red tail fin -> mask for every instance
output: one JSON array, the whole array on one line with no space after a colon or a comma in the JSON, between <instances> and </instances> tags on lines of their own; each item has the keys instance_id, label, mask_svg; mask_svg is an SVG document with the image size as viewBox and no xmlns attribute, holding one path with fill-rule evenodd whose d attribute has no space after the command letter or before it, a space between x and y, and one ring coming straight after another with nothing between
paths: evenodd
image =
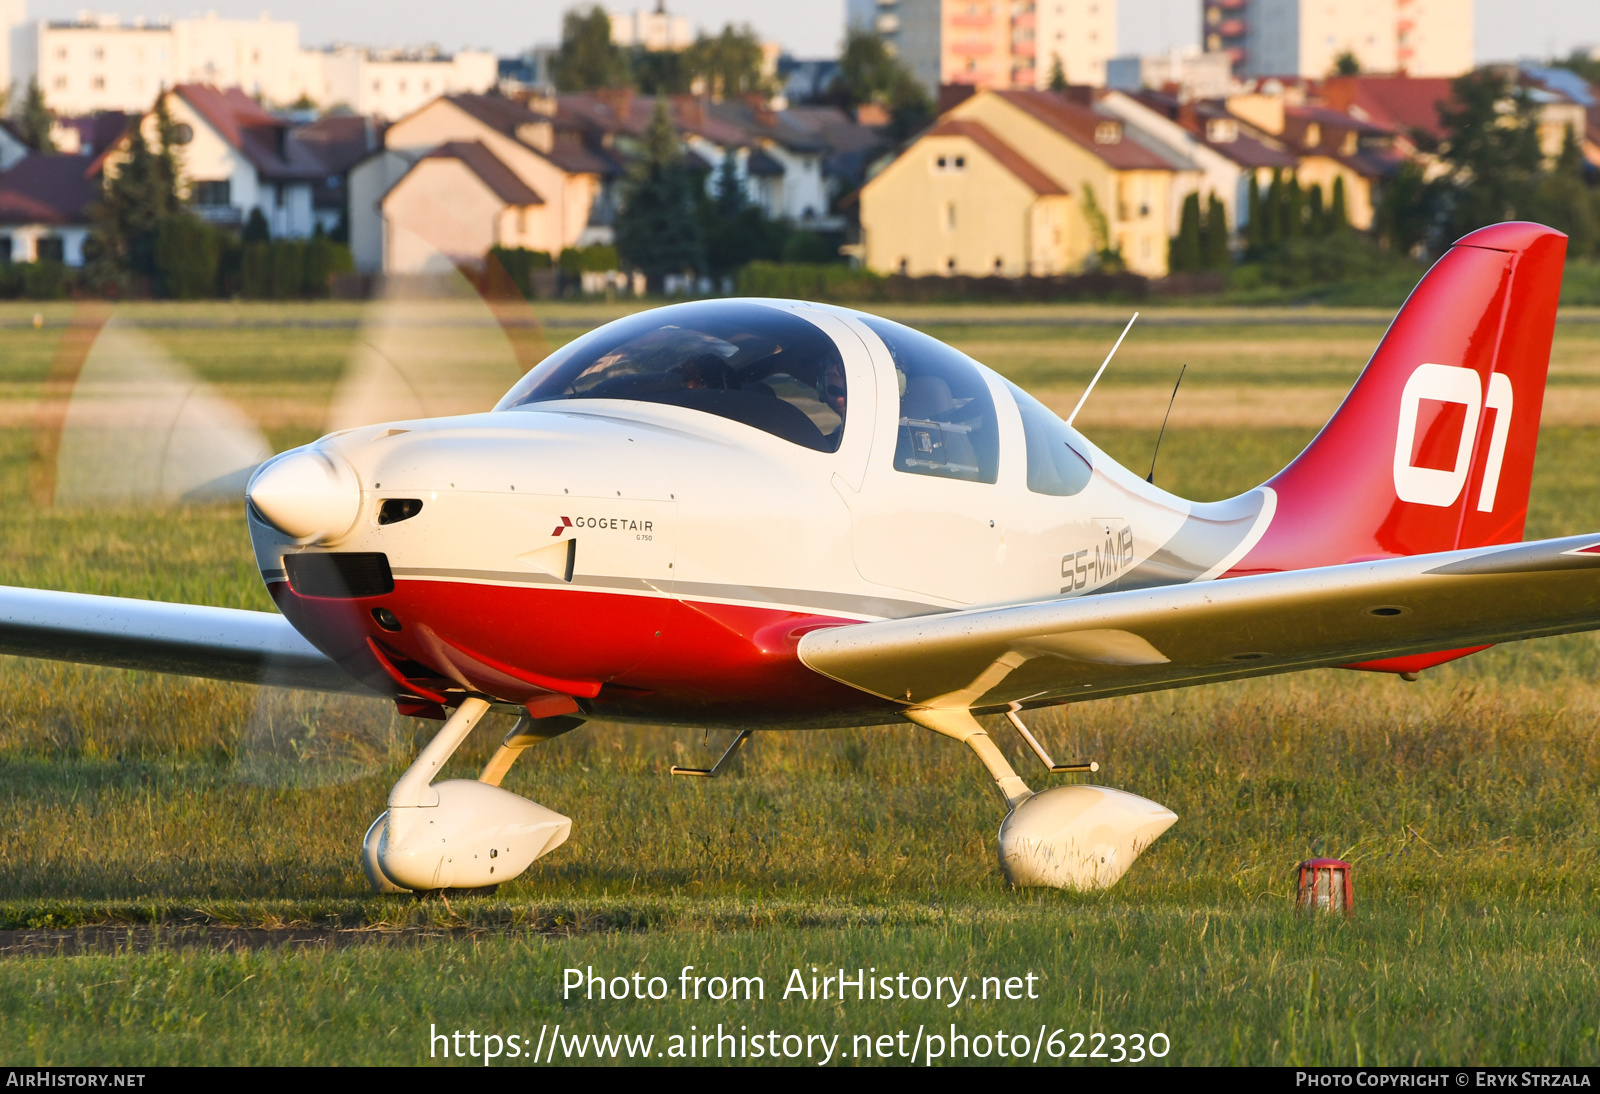
<instances>
[{"instance_id":1,"label":"red tail fin","mask_svg":"<svg viewBox=\"0 0 1600 1094\"><path fill-rule=\"evenodd\" d=\"M1276 512L1265 535L1230 574L1258 573L1515 541L1522 537L1566 245L1565 235L1540 225L1512 221L1480 230L1459 240L1432 268L1410 296L1342 406L1305 451L1266 484L1278 493Z\"/></svg>"}]
</instances>

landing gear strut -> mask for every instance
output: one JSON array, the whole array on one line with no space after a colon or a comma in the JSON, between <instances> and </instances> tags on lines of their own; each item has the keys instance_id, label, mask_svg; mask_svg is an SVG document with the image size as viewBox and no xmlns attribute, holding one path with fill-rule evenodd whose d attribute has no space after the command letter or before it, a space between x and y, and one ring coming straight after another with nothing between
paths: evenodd
<instances>
[{"instance_id":1,"label":"landing gear strut","mask_svg":"<svg viewBox=\"0 0 1600 1094\"><path fill-rule=\"evenodd\" d=\"M481 888L514 879L538 858L562 844L570 834L571 819L498 787L519 752L535 742L564 733L582 723L580 718L521 719L477 780L449 780L434 785L433 780L490 706L484 699L468 698L456 709L391 790L388 810L371 825L363 842L362 863L370 884L379 892L422 891L449 888Z\"/></svg>"},{"instance_id":2,"label":"landing gear strut","mask_svg":"<svg viewBox=\"0 0 1600 1094\"><path fill-rule=\"evenodd\" d=\"M1001 869L1009 882L1017 887L1052 887L1084 890L1110 887L1126 872L1138 855L1177 820L1176 814L1152 801L1110 788L1083 784L1051 788L1037 793L1030 790L968 708L924 708L905 711L905 716L915 724L967 744L985 764L1009 810L999 829L998 850ZM1056 765L1028 733L1028 742L1050 770L1094 770L1090 765Z\"/></svg>"}]
</instances>

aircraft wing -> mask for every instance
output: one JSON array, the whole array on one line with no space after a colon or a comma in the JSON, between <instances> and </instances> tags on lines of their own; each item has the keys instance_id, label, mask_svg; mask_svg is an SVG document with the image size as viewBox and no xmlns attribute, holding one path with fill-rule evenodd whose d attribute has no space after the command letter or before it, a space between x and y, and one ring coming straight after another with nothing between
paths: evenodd
<instances>
[{"instance_id":1,"label":"aircraft wing","mask_svg":"<svg viewBox=\"0 0 1600 1094\"><path fill-rule=\"evenodd\" d=\"M867 692L907 705L998 710L1013 702L1027 706L1139 692L1600 628L1600 539L1598 534L970 610L810 631L798 643L801 660L816 671Z\"/></svg>"},{"instance_id":2,"label":"aircraft wing","mask_svg":"<svg viewBox=\"0 0 1600 1094\"><path fill-rule=\"evenodd\" d=\"M303 638L284 617L272 613L0 586L0 653L5 654L311 690L374 694Z\"/></svg>"}]
</instances>

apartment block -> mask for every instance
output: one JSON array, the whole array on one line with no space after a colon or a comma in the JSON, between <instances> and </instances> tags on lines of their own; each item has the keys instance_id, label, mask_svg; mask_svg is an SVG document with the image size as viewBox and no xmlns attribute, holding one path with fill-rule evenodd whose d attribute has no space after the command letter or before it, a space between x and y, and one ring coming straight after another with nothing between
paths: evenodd
<instances>
[{"instance_id":1,"label":"apartment block","mask_svg":"<svg viewBox=\"0 0 1600 1094\"><path fill-rule=\"evenodd\" d=\"M463 51L452 56L433 51L383 53L343 47L326 50L302 50L296 23L271 20L227 20L213 16L156 23L85 13L72 22L37 21L13 26L10 33L10 79L19 86L36 77L52 110L69 115L106 111L143 112L162 90L189 83L238 88L253 98L283 106L303 99L320 106L345 105L362 114L399 118L440 94L485 91L496 83L499 62L491 52ZM20 6L20 0L0 0L0 19L6 18L6 2Z\"/></svg>"},{"instance_id":2,"label":"apartment block","mask_svg":"<svg viewBox=\"0 0 1600 1094\"><path fill-rule=\"evenodd\" d=\"M434 50L412 51L375 51L349 47L338 47L308 54L320 78L320 88L308 96L320 106L345 105L359 115L395 119L406 116L440 95L486 92L498 82L499 64L495 54L481 51L462 51L450 56Z\"/></svg>"},{"instance_id":3,"label":"apartment block","mask_svg":"<svg viewBox=\"0 0 1600 1094\"><path fill-rule=\"evenodd\" d=\"M637 9L631 13L610 13L611 37L614 44L624 47L638 46L650 51L681 50L692 44L693 36L689 18L668 14L662 5L653 10Z\"/></svg>"},{"instance_id":4,"label":"apartment block","mask_svg":"<svg viewBox=\"0 0 1600 1094\"><path fill-rule=\"evenodd\" d=\"M932 93L942 84L1024 89L1048 87L1057 60L1069 83L1102 86L1106 79L1106 63L1116 54L1117 0L848 0L847 17L850 27L876 33Z\"/></svg>"},{"instance_id":5,"label":"apartment block","mask_svg":"<svg viewBox=\"0 0 1600 1094\"><path fill-rule=\"evenodd\" d=\"M1238 70L1242 75L1317 78L1330 74L1341 54L1351 54L1365 73L1405 73L1415 76L1456 76L1473 67L1472 0L1248 0L1226 12L1223 6L1232 0L1207 0L1202 29L1210 46L1213 33L1219 45L1243 40ZM1214 13L1223 17L1210 29ZM1238 33L1225 37L1224 29Z\"/></svg>"}]
</instances>

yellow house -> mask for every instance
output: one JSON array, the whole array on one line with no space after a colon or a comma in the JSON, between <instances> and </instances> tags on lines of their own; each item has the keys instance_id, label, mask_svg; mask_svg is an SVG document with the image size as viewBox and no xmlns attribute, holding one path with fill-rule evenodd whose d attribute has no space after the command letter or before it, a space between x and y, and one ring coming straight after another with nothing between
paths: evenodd
<instances>
[{"instance_id":1,"label":"yellow house","mask_svg":"<svg viewBox=\"0 0 1600 1094\"><path fill-rule=\"evenodd\" d=\"M883 272L987 274L1054 273L1082 269L1103 246L1118 249L1130 270L1155 278L1167 274L1168 239L1177 229L1168 223L1169 193L1177 166L1130 137L1120 119L1064 94L1045 91L984 91L961 102L862 189L861 216L867 266Z\"/></svg>"},{"instance_id":2,"label":"yellow house","mask_svg":"<svg viewBox=\"0 0 1600 1094\"><path fill-rule=\"evenodd\" d=\"M1065 190L979 122L946 120L928 132L867 185L860 198L868 267L907 274L1048 275L1068 269L1071 200Z\"/></svg>"}]
</instances>

